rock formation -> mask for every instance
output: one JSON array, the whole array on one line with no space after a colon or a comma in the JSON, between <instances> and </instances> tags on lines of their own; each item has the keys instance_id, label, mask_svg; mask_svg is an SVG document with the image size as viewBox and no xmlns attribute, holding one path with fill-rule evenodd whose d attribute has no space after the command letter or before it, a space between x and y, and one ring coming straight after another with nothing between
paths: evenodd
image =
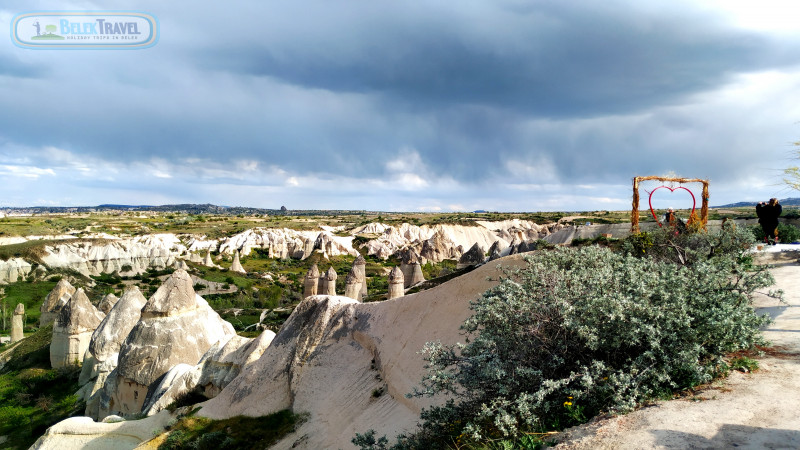
<instances>
[{"instance_id":1,"label":"rock formation","mask_svg":"<svg viewBox=\"0 0 800 450\"><path fill-rule=\"evenodd\" d=\"M105 316L93 306L83 290L79 287L60 311L58 316L54 322L52 341L50 347L50 359L52 368L58 368L73 365L81 365L89 345L93 333Z\"/></svg>"},{"instance_id":2,"label":"rock formation","mask_svg":"<svg viewBox=\"0 0 800 450\"><path fill-rule=\"evenodd\" d=\"M211 346L224 337L235 334L233 327L208 306L207 302L194 292L192 279L186 271L177 270L158 289L141 310L141 318L133 328L120 349L118 367L109 377L106 384L113 383L107 413L120 413L128 415L140 412L145 402L148 389L173 367L182 363L194 366Z\"/></svg>"},{"instance_id":3,"label":"rock formation","mask_svg":"<svg viewBox=\"0 0 800 450\"><path fill-rule=\"evenodd\" d=\"M361 297L361 289L362 283L358 271L354 266L348 274L346 278L345 291L344 296L355 300L360 301Z\"/></svg>"},{"instance_id":4,"label":"rock formation","mask_svg":"<svg viewBox=\"0 0 800 450\"><path fill-rule=\"evenodd\" d=\"M399 267L395 266L389 274L388 280L389 282L388 299L394 299L392 298L402 297L404 294L404 277L402 272Z\"/></svg>"},{"instance_id":5,"label":"rock formation","mask_svg":"<svg viewBox=\"0 0 800 450\"><path fill-rule=\"evenodd\" d=\"M14 283L28 275L32 269L32 265L28 262L21 258L11 258L6 261L0 260L0 284Z\"/></svg>"},{"instance_id":6,"label":"rock formation","mask_svg":"<svg viewBox=\"0 0 800 450\"><path fill-rule=\"evenodd\" d=\"M440 262L449 259L456 259L460 257L463 252L463 245L458 245L451 239L447 235L444 231L440 229L429 239L424 241L419 255L432 262Z\"/></svg>"},{"instance_id":7,"label":"rock formation","mask_svg":"<svg viewBox=\"0 0 800 450\"><path fill-rule=\"evenodd\" d=\"M178 269L187 270L189 269L188 265L184 260L178 259L178 261L177 259L173 265L173 266L176 270Z\"/></svg>"},{"instance_id":8,"label":"rock formation","mask_svg":"<svg viewBox=\"0 0 800 450\"><path fill-rule=\"evenodd\" d=\"M62 278L45 298L40 308L40 327L43 327L53 322L61 309L75 292L75 288L65 279Z\"/></svg>"},{"instance_id":9,"label":"rock formation","mask_svg":"<svg viewBox=\"0 0 800 450\"><path fill-rule=\"evenodd\" d=\"M357 275L361 284L361 287L359 296L356 300L362 301L366 298L368 294L367 290L366 269L366 262L363 256L360 253L354 261L353 265L353 269L357 270Z\"/></svg>"},{"instance_id":10,"label":"rock formation","mask_svg":"<svg viewBox=\"0 0 800 450\"><path fill-rule=\"evenodd\" d=\"M24 325L24 316L25 312L24 308L24 304L18 303L15 309L14 309L11 323L10 342L13 343L22 340L24 337L23 331Z\"/></svg>"},{"instance_id":11,"label":"rock formation","mask_svg":"<svg viewBox=\"0 0 800 450\"><path fill-rule=\"evenodd\" d=\"M330 267L326 273L320 277L320 285L318 291L318 295L336 295L336 286L337 274L333 268L334 267Z\"/></svg>"},{"instance_id":12,"label":"rock formation","mask_svg":"<svg viewBox=\"0 0 800 450\"><path fill-rule=\"evenodd\" d=\"M420 258L413 248L409 248L404 254L402 260L400 268L404 276L404 287L408 288L426 280L425 279L421 269Z\"/></svg>"},{"instance_id":13,"label":"rock formation","mask_svg":"<svg viewBox=\"0 0 800 450\"><path fill-rule=\"evenodd\" d=\"M247 272L245 270L242 266L240 262L240 258L239 253L240 252L236 251L234 257L230 270L233 272L244 274Z\"/></svg>"},{"instance_id":14,"label":"rock formation","mask_svg":"<svg viewBox=\"0 0 800 450\"><path fill-rule=\"evenodd\" d=\"M459 258L457 265L457 269L461 269L469 267L476 266L483 263L485 258L484 252L476 242L470 249Z\"/></svg>"},{"instance_id":15,"label":"rock formation","mask_svg":"<svg viewBox=\"0 0 800 450\"><path fill-rule=\"evenodd\" d=\"M319 271L317 266L315 263L308 271L304 280L304 286L303 297L306 298L310 296L317 295L318 287L320 279Z\"/></svg>"},{"instance_id":16,"label":"rock formation","mask_svg":"<svg viewBox=\"0 0 800 450\"><path fill-rule=\"evenodd\" d=\"M503 248L500 240L496 240L492 245L489 250L489 261L492 261L501 257Z\"/></svg>"},{"instance_id":17,"label":"rock formation","mask_svg":"<svg viewBox=\"0 0 800 450\"><path fill-rule=\"evenodd\" d=\"M211 257L211 250L209 247L208 249L205 256L203 260L203 265L209 267L214 267L215 265Z\"/></svg>"},{"instance_id":18,"label":"rock formation","mask_svg":"<svg viewBox=\"0 0 800 450\"><path fill-rule=\"evenodd\" d=\"M109 293L101 300L97 308L102 312L107 315L113 307L119 300L113 293Z\"/></svg>"},{"instance_id":19,"label":"rock formation","mask_svg":"<svg viewBox=\"0 0 800 450\"><path fill-rule=\"evenodd\" d=\"M85 386L86 415L99 419L101 404L108 405L110 399L103 389L107 378L117 366L120 348L130 332L140 319L142 309L147 302L138 287L134 286L126 290L97 328L92 335L89 347L89 352L84 363L78 383Z\"/></svg>"},{"instance_id":20,"label":"rock formation","mask_svg":"<svg viewBox=\"0 0 800 450\"><path fill-rule=\"evenodd\" d=\"M182 395L192 392L203 395L207 398L213 398L237 376L243 368L259 359L276 335L273 331L266 330L256 339L246 338L235 335L223 338L210 348L202 357L199 363L194 367L183 364L176 365L151 391L150 398L144 409L147 415L153 415L164 409Z\"/></svg>"}]
</instances>

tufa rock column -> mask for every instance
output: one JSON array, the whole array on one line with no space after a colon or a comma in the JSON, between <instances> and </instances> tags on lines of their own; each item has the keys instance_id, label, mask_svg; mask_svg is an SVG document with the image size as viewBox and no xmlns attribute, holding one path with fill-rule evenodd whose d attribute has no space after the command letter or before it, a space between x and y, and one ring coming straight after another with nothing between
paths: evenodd
<instances>
[{"instance_id":1,"label":"tufa rock column","mask_svg":"<svg viewBox=\"0 0 800 450\"><path fill-rule=\"evenodd\" d=\"M238 249L235 253L233 261L230 270L237 273L246 274L246 272L240 262L240 257Z\"/></svg>"},{"instance_id":2,"label":"tufa rock column","mask_svg":"<svg viewBox=\"0 0 800 450\"><path fill-rule=\"evenodd\" d=\"M401 297L404 295L404 277L402 272L399 267L395 266L391 271L388 278L389 284L388 299L391 299Z\"/></svg>"},{"instance_id":3,"label":"tufa rock column","mask_svg":"<svg viewBox=\"0 0 800 450\"><path fill-rule=\"evenodd\" d=\"M403 257L400 268L404 277L404 287L408 288L424 281L425 281L421 268L419 257L413 248L409 248Z\"/></svg>"},{"instance_id":4,"label":"tufa rock column","mask_svg":"<svg viewBox=\"0 0 800 450\"><path fill-rule=\"evenodd\" d=\"M14 310L12 319L11 324L11 329L10 342L13 343L21 340L24 338L23 329L24 324L23 320L24 316L24 305L21 303L19 303Z\"/></svg>"},{"instance_id":5,"label":"tufa rock column","mask_svg":"<svg viewBox=\"0 0 800 450\"><path fill-rule=\"evenodd\" d=\"M89 347L92 335L105 316L92 305L82 288L78 288L66 304L61 309L53 325L53 336L50 348L50 361L53 368L64 367L74 365L80 366Z\"/></svg>"},{"instance_id":6,"label":"tufa rock column","mask_svg":"<svg viewBox=\"0 0 800 450\"><path fill-rule=\"evenodd\" d=\"M75 292L76 290L67 280L62 278L57 284L51 292L47 295L40 308L41 315L40 318L40 327L43 327L52 324L61 309Z\"/></svg>"},{"instance_id":7,"label":"tufa rock column","mask_svg":"<svg viewBox=\"0 0 800 450\"><path fill-rule=\"evenodd\" d=\"M101 300L97 308L102 312L107 315L113 307L119 300L113 293L109 293Z\"/></svg>"},{"instance_id":8,"label":"tufa rock column","mask_svg":"<svg viewBox=\"0 0 800 450\"><path fill-rule=\"evenodd\" d=\"M353 269L357 270L360 283L361 283L359 297L355 297L356 300L363 301L368 295L367 291L366 274L365 276L366 266L366 262L363 256L359 254L359 255L354 261L353 265Z\"/></svg>"},{"instance_id":9,"label":"tufa rock column","mask_svg":"<svg viewBox=\"0 0 800 450\"><path fill-rule=\"evenodd\" d=\"M349 273L346 278L345 292L344 296L360 301L361 299L361 285L362 285L357 268L354 266Z\"/></svg>"},{"instance_id":10,"label":"tufa rock column","mask_svg":"<svg viewBox=\"0 0 800 450\"><path fill-rule=\"evenodd\" d=\"M319 295L337 295L335 290L336 286L337 275L333 267L330 267L326 273L320 278L320 284Z\"/></svg>"},{"instance_id":11,"label":"tufa rock column","mask_svg":"<svg viewBox=\"0 0 800 450\"><path fill-rule=\"evenodd\" d=\"M211 248L209 247L205 256L203 260L203 265L208 267L212 267L215 265L214 264L211 257Z\"/></svg>"},{"instance_id":12,"label":"tufa rock column","mask_svg":"<svg viewBox=\"0 0 800 450\"><path fill-rule=\"evenodd\" d=\"M320 276L318 268L315 263L308 271L304 280L304 286L303 297L306 298L312 296L317 295L318 285Z\"/></svg>"}]
</instances>

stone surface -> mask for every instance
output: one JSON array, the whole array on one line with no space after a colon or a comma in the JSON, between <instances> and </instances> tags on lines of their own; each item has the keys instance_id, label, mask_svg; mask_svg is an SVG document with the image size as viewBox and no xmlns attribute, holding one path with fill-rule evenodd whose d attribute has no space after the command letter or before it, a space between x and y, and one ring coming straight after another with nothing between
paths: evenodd
<instances>
[{"instance_id":1,"label":"stone surface","mask_svg":"<svg viewBox=\"0 0 800 450\"><path fill-rule=\"evenodd\" d=\"M446 345L465 341L460 326L470 314L469 303L497 282L500 273L493 264L480 267L469 273L428 290L406 296L399 301L360 303L345 297L316 296L305 299L295 310L259 360L245 368L217 397L204 403L199 415L218 419L239 415L260 416L284 409L307 412L310 417L296 431L273 447L279 449L352 448L351 440L355 434L374 428L376 435L392 437L415 428L421 409L444 400L440 398L406 398L405 394L417 387L425 371L425 362L419 353L427 341L439 341ZM500 260L504 265L521 263L521 257L511 257ZM383 392L378 397L372 392Z\"/></svg>"},{"instance_id":2,"label":"stone surface","mask_svg":"<svg viewBox=\"0 0 800 450\"><path fill-rule=\"evenodd\" d=\"M345 286L345 291L344 296L356 300L360 300L361 296L361 287L362 285L358 270L354 266L346 277Z\"/></svg>"},{"instance_id":3,"label":"stone surface","mask_svg":"<svg viewBox=\"0 0 800 450\"><path fill-rule=\"evenodd\" d=\"M237 273L245 274L246 272L242 265L241 266L240 260L239 251L237 250L234 255L234 257L230 270Z\"/></svg>"},{"instance_id":4,"label":"stone surface","mask_svg":"<svg viewBox=\"0 0 800 450\"><path fill-rule=\"evenodd\" d=\"M305 298L310 296L317 295L319 280L320 277L318 268L316 264L313 264L307 273L304 280L304 288L303 297Z\"/></svg>"},{"instance_id":5,"label":"stone surface","mask_svg":"<svg viewBox=\"0 0 800 450\"><path fill-rule=\"evenodd\" d=\"M71 365L81 365L90 343L92 334L104 318L104 314L97 310L90 302L83 289L78 288L61 310L53 325L53 336L50 348L50 361L53 368L65 367Z\"/></svg>"},{"instance_id":6,"label":"stone surface","mask_svg":"<svg viewBox=\"0 0 800 450\"><path fill-rule=\"evenodd\" d=\"M203 260L203 265L204 265L208 267L214 267L215 265L211 257L211 250L210 247L207 251L205 256Z\"/></svg>"},{"instance_id":7,"label":"stone surface","mask_svg":"<svg viewBox=\"0 0 800 450\"><path fill-rule=\"evenodd\" d=\"M208 398L213 398L236 377L245 366L259 359L275 337L275 332L266 330L258 338L252 339L236 336L231 336L221 339L205 353L198 364L194 367L182 365L173 368L152 391L148 403L144 409L147 415L155 414L164 409L181 396L191 392L199 393Z\"/></svg>"},{"instance_id":8,"label":"stone surface","mask_svg":"<svg viewBox=\"0 0 800 450\"><path fill-rule=\"evenodd\" d=\"M366 260L360 253L354 261L353 265L353 269L357 270L358 274L357 275L361 284L359 296L356 300L362 301L366 298L368 294L367 290L366 269Z\"/></svg>"},{"instance_id":9,"label":"stone surface","mask_svg":"<svg viewBox=\"0 0 800 450\"><path fill-rule=\"evenodd\" d=\"M399 267L395 266L389 274L388 279L389 284L388 293L388 299L391 299L401 297L404 295L404 277L402 272Z\"/></svg>"},{"instance_id":10,"label":"stone surface","mask_svg":"<svg viewBox=\"0 0 800 450\"><path fill-rule=\"evenodd\" d=\"M113 293L109 293L101 300L98 306L98 310L102 312L107 315L113 307L119 300Z\"/></svg>"},{"instance_id":11,"label":"stone surface","mask_svg":"<svg viewBox=\"0 0 800 450\"><path fill-rule=\"evenodd\" d=\"M6 261L0 260L0 284L13 283L25 278L32 271L32 265L28 262L21 258L11 258Z\"/></svg>"},{"instance_id":12,"label":"stone surface","mask_svg":"<svg viewBox=\"0 0 800 450\"><path fill-rule=\"evenodd\" d=\"M476 266L483 263L485 259L484 251L476 242L472 247L459 258L457 265L457 269L462 269L468 267Z\"/></svg>"},{"instance_id":13,"label":"stone surface","mask_svg":"<svg viewBox=\"0 0 800 450\"><path fill-rule=\"evenodd\" d=\"M489 250L489 262L499 258L503 256L503 249L501 241L497 239L492 245Z\"/></svg>"},{"instance_id":14,"label":"stone surface","mask_svg":"<svg viewBox=\"0 0 800 450\"><path fill-rule=\"evenodd\" d=\"M173 367L182 363L194 366L211 346L221 339L235 334L233 327L208 306L207 302L194 292L191 277L184 271L178 270L173 273L148 301L142 309L140 319L130 332L120 349L117 369L107 379L105 389L109 395L107 408L101 408L101 413L120 413L124 416L140 412L145 403L149 388Z\"/></svg>"},{"instance_id":15,"label":"stone surface","mask_svg":"<svg viewBox=\"0 0 800 450\"><path fill-rule=\"evenodd\" d=\"M425 279L421 267L421 258L412 247L404 252L400 268L404 276L404 287L408 288L424 281Z\"/></svg>"},{"instance_id":16,"label":"stone surface","mask_svg":"<svg viewBox=\"0 0 800 450\"><path fill-rule=\"evenodd\" d=\"M89 346L89 352L84 362L79 380L79 385L86 386L84 399L87 403L85 414L96 419L100 418L100 404L109 404L109 399L103 388L109 375L117 366L120 348L130 332L139 320L141 316L141 310L147 301L138 288L134 286L125 291L97 328L92 335Z\"/></svg>"},{"instance_id":17,"label":"stone surface","mask_svg":"<svg viewBox=\"0 0 800 450\"><path fill-rule=\"evenodd\" d=\"M330 267L324 275L320 277L320 285L318 291L318 295L336 295L336 286L337 274L333 268L334 267Z\"/></svg>"},{"instance_id":18,"label":"stone surface","mask_svg":"<svg viewBox=\"0 0 800 450\"><path fill-rule=\"evenodd\" d=\"M163 431L166 426L175 419L166 411L161 414L139 420L125 421L115 420L109 423L102 423L94 422L90 417L73 417L62 421L48 428L44 435L33 444L30 450L66 450L73 449L96 450L122 450L133 449L144 443Z\"/></svg>"},{"instance_id":19,"label":"stone surface","mask_svg":"<svg viewBox=\"0 0 800 450\"><path fill-rule=\"evenodd\" d=\"M18 342L24 338L23 330L24 328L24 314L25 316L24 304L18 303L13 312L11 324L10 337L10 343Z\"/></svg>"},{"instance_id":20,"label":"stone surface","mask_svg":"<svg viewBox=\"0 0 800 450\"><path fill-rule=\"evenodd\" d=\"M45 298L40 308L40 328L52 323L53 323L59 312L76 290L67 280L62 278Z\"/></svg>"}]
</instances>

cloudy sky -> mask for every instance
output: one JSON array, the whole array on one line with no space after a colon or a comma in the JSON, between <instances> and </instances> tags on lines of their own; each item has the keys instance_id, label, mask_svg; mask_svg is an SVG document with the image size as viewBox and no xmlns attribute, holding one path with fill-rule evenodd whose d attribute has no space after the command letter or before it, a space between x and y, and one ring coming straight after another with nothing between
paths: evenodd
<instances>
[{"instance_id":1,"label":"cloudy sky","mask_svg":"<svg viewBox=\"0 0 800 450\"><path fill-rule=\"evenodd\" d=\"M357 209L403 211L524 211L629 209L632 176L673 174L711 180L711 204L800 195L781 186L782 169L792 164L793 142L800 140L800 32L795 0L617 1L524 1L520 0L387 2L238 0L234 2L134 1L83 2L4 0L0 9L0 73L0 206L200 203L298 209ZM157 16L160 26L159 44L143 50L32 50L15 47L8 36L12 18L18 13L50 10L137 10ZM657 201L684 208L687 199L660 189Z\"/></svg>"}]
</instances>

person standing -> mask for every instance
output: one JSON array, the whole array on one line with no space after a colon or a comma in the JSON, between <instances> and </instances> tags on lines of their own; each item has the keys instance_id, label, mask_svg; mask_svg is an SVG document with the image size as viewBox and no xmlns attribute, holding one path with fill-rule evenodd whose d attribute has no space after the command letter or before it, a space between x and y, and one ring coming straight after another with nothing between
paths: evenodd
<instances>
[{"instance_id":1,"label":"person standing","mask_svg":"<svg viewBox=\"0 0 800 450\"><path fill-rule=\"evenodd\" d=\"M782 207L776 198L772 198L766 203L760 201L756 207L756 213L765 236L766 242L771 245L775 245L778 241L778 218L782 212Z\"/></svg>"}]
</instances>

